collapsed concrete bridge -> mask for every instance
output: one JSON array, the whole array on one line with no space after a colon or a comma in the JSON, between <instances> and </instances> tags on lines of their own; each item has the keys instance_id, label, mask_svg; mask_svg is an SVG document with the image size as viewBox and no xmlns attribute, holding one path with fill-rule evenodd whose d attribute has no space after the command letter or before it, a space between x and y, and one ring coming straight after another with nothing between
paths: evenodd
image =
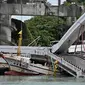
<instances>
[{"instance_id":1,"label":"collapsed concrete bridge","mask_svg":"<svg viewBox=\"0 0 85 85\"><path fill-rule=\"evenodd\" d=\"M77 36L82 25L83 28L82 28L80 33L79 36L85 31L84 25L85 23L85 14L83 14L74 24L61 39L59 42L59 43L56 44L51 47L30 47L22 46L21 48L21 52L24 53L28 53L33 55L44 56L46 55L51 57L55 60L59 61L59 67L63 69L70 74L76 77L82 77L80 76L84 77L85 75L85 68L84 61L85 63L84 59L78 58L76 54L76 58L74 55L60 55L63 53L68 49L77 38ZM12 30L16 30L15 26L12 25L11 20L11 15L35 15L33 16L38 15L48 15L65 16L75 16L76 11L75 13L74 11L69 15L67 8L66 10L66 5L64 8L63 5L58 9L58 6L54 6L50 5L47 3L45 2L48 0L1 0L0 5L0 37L3 39L11 42L11 32ZM16 53L17 46L0 46L0 51L14 53ZM4 45L8 45L5 42L1 41L0 43ZM58 12L59 9L59 14ZM75 6L74 4L73 6Z\"/></svg>"}]
</instances>

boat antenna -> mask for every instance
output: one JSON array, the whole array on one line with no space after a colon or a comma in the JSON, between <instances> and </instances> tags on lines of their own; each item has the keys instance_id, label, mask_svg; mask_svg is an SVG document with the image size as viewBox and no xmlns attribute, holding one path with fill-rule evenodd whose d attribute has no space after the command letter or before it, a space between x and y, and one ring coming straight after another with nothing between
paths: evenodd
<instances>
[{"instance_id":1,"label":"boat antenna","mask_svg":"<svg viewBox=\"0 0 85 85\"><path fill-rule=\"evenodd\" d=\"M38 40L39 40L40 36L39 36L35 39L29 44L27 45L30 46L31 45ZM37 43L36 42L36 44L37 44Z\"/></svg>"},{"instance_id":2,"label":"boat antenna","mask_svg":"<svg viewBox=\"0 0 85 85\"><path fill-rule=\"evenodd\" d=\"M21 55L21 51L22 39L22 0L21 1L21 31L18 33L19 35L18 47L17 52L17 56L20 56Z\"/></svg>"}]
</instances>

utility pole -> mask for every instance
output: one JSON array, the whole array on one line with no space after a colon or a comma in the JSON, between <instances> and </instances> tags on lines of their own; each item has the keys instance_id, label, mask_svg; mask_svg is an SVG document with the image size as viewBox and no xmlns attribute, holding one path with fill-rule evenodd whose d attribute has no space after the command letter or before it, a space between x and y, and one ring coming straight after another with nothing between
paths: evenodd
<instances>
[{"instance_id":1,"label":"utility pole","mask_svg":"<svg viewBox=\"0 0 85 85\"><path fill-rule=\"evenodd\" d=\"M58 25L59 23L59 9L61 4L61 0L58 0Z\"/></svg>"}]
</instances>

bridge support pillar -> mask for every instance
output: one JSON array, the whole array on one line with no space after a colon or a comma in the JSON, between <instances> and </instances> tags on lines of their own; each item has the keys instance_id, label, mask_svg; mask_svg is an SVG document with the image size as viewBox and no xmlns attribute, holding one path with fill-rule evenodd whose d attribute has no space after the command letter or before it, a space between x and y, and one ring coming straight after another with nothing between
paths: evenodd
<instances>
[{"instance_id":1,"label":"bridge support pillar","mask_svg":"<svg viewBox=\"0 0 85 85\"><path fill-rule=\"evenodd\" d=\"M10 41L11 41L11 16L7 15L4 15L0 14L0 45L9 45L5 42Z\"/></svg>"}]
</instances>

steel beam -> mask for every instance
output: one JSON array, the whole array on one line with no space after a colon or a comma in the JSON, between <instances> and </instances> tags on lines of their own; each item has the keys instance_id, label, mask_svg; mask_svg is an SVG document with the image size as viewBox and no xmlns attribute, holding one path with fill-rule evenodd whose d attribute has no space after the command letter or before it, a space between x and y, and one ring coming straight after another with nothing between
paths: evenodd
<instances>
[{"instance_id":1,"label":"steel beam","mask_svg":"<svg viewBox=\"0 0 85 85\"><path fill-rule=\"evenodd\" d=\"M46 13L49 15L62 16L72 17L79 16L81 15L83 11L82 11L81 7L77 6L74 4L70 6L61 5L59 6L54 6L52 5L47 7L49 8L46 8Z\"/></svg>"},{"instance_id":2,"label":"steel beam","mask_svg":"<svg viewBox=\"0 0 85 85\"><path fill-rule=\"evenodd\" d=\"M0 6L0 13L2 14L15 15L27 15L29 16L32 15L30 16L34 15L32 16L39 15L44 15L45 13L45 7L43 3L30 3L26 4L0 4L1 8Z\"/></svg>"},{"instance_id":3,"label":"steel beam","mask_svg":"<svg viewBox=\"0 0 85 85\"><path fill-rule=\"evenodd\" d=\"M58 10L58 6L47 5L46 3L36 2L38 3L34 3L20 4L9 4L3 3L5 4L0 4L0 12L1 14L16 15L32 16L41 15L49 15L62 16L66 16L71 17L80 16L82 12L82 9L74 4L73 5L68 7L69 6L61 5Z\"/></svg>"}]
</instances>

